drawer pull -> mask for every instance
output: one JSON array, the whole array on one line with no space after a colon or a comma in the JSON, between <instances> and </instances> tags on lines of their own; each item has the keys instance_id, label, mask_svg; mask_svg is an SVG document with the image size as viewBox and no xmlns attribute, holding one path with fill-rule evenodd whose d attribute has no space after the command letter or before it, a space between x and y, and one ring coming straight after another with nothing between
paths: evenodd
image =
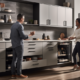
<instances>
[{"instance_id":1,"label":"drawer pull","mask_svg":"<svg viewBox=\"0 0 80 80\"><path fill-rule=\"evenodd\" d=\"M34 66L39 65L39 63L35 63L37 64L31 64Z\"/></svg>"},{"instance_id":2,"label":"drawer pull","mask_svg":"<svg viewBox=\"0 0 80 80\"><path fill-rule=\"evenodd\" d=\"M36 43L34 42L27 42L30 43Z\"/></svg>"},{"instance_id":3,"label":"drawer pull","mask_svg":"<svg viewBox=\"0 0 80 80\"><path fill-rule=\"evenodd\" d=\"M53 45L51 44L46 44L49 45Z\"/></svg>"},{"instance_id":4,"label":"drawer pull","mask_svg":"<svg viewBox=\"0 0 80 80\"><path fill-rule=\"evenodd\" d=\"M49 51L53 51L53 49L49 49Z\"/></svg>"},{"instance_id":5,"label":"drawer pull","mask_svg":"<svg viewBox=\"0 0 80 80\"><path fill-rule=\"evenodd\" d=\"M51 48L52 49L54 47L47 47L50 49Z\"/></svg>"},{"instance_id":6,"label":"drawer pull","mask_svg":"<svg viewBox=\"0 0 80 80\"><path fill-rule=\"evenodd\" d=\"M29 44L29 46L35 45L37 44Z\"/></svg>"},{"instance_id":7,"label":"drawer pull","mask_svg":"<svg viewBox=\"0 0 80 80\"><path fill-rule=\"evenodd\" d=\"M36 49L34 48L27 48L30 49Z\"/></svg>"},{"instance_id":8,"label":"drawer pull","mask_svg":"<svg viewBox=\"0 0 80 80\"><path fill-rule=\"evenodd\" d=\"M34 51L27 51L30 52L36 52Z\"/></svg>"}]
</instances>

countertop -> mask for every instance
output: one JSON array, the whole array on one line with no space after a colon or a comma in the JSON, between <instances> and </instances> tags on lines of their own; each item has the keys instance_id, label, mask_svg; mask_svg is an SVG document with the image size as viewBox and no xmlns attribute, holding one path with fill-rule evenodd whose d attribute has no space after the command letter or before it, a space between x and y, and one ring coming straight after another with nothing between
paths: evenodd
<instances>
[{"instance_id":1,"label":"countertop","mask_svg":"<svg viewBox=\"0 0 80 80\"><path fill-rule=\"evenodd\" d=\"M65 42L74 41L76 40L25 40L22 42ZM7 40L0 40L0 43L5 43L3 42L7 43L8 41L8 43L12 41L11 40L5 41Z\"/></svg>"}]
</instances>

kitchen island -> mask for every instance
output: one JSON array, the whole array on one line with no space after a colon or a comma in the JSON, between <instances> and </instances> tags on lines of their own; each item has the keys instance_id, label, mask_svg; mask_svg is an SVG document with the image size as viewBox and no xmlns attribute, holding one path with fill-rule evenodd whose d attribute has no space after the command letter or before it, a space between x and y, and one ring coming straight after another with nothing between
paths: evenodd
<instances>
[{"instance_id":1,"label":"kitchen island","mask_svg":"<svg viewBox=\"0 0 80 80\"><path fill-rule=\"evenodd\" d=\"M24 50L23 57L22 68L23 70L26 69L36 68L43 67L51 66L59 64L58 63L58 43L66 43L66 42L71 44L70 50L71 48L71 52L70 54L72 53L73 47L74 49L75 43L73 39L73 41L65 40L27 40L22 42L24 42ZM11 41L0 41L0 65L1 63L0 68L0 72L6 72L6 71L11 69L12 55L13 57L12 52L12 46ZM71 60L68 60L71 62L72 60L73 59L71 58L70 57ZM31 59L32 60L27 60L27 59ZM71 57L72 57L71 55L70 56Z\"/></svg>"}]
</instances>

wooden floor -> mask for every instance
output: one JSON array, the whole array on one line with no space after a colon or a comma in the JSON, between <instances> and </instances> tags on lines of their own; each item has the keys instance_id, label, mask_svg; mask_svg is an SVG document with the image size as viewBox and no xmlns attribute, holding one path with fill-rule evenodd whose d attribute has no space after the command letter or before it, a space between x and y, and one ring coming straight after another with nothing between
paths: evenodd
<instances>
[{"instance_id":1,"label":"wooden floor","mask_svg":"<svg viewBox=\"0 0 80 80\"><path fill-rule=\"evenodd\" d=\"M36 71L38 70L33 70L28 73L27 71L23 74L25 74L29 76L28 78L24 79L23 80L80 80L80 71L73 71L72 68L74 67L70 66L66 66L68 67L62 67L52 68ZM10 79L10 74L6 75L0 76L0 80L16 80L14 79ZM23 79L15 79L17 80L21 80Z\"/></svg>"}]
</instances>

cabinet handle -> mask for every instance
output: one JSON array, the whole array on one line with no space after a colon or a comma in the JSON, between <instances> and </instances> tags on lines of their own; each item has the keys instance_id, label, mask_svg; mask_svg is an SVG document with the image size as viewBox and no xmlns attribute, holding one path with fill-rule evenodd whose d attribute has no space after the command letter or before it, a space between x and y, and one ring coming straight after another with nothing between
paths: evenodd
<instances>
[{"instance_id":1,"label":"cabinet handle","mask_svg":"<svg viewBox=\"0 0 80 80\"><path fill-rule=\"evenodd\" d=\"M39 65L39 63L35 63L37 64L31 64L34 66Z\"/></svg>"},{"instance_id":2,"label":"cabinet handle","mask_svg":"<svg viewBox=\"0 0 80 80\"><path fill-rule=\"evenodd\" d=\"M27 48L30 49L36 49L34 48Z\"/></svg>"},{"instance_id":3,"label":"cabinet handle","mask_svg":"<svg viewBox=\"0 0 80 80\"><path fill-rule=\"evenodd\" d=\"M49 49L49 51L53 51L55 49Z\"/></svg>"},{"instance_id":4,"label":"cabinet handle","mask_svg":"<svg viewBox=\"0 0 80 80\"><path fill-rule=\"evenodd\" d=\"M66 27L67 25L67 20L66 22Z\"/></svg>"},{"instance_id":5,"label":"cabinet handle","mask_svg":"<svg viewBox=\"0 0 80 80\"><path fill-rule=\"evenodd\" d=\"M36 43L34 42L27 42L30 43Z\"/></svg>"},{"instance_id":6,"label":"cabinet handle","mask_svg":"<svg viewBox=\"0 0 80 80\"><path fill-rule=\"evenodd\" d=\"M46 44L49 45L53 45L51 44Z\"/></svg>"},{"instance_id":7,"label":"cabinet handle","mask_svg":"<svg viewBox=\"0 0 80 80\"><path fill-rule=\"evenodd\" d=\"M66 21L63 21L63 26L66 26Z\"/></svg>"},{"instance_id":8,"label":"cabinet handle","mask_svg":"<svg viewBox=\"0 0 80 80\"><path fill-rule=\"evenodd\" d=\"M29 44L29 46L33 45L37 45L35 44Z\"/></svg>"},{"instance_id":9,"label":"cabinet handle","mask_svg":"<svg viewBox=\"0 0 80 80\"><path fill-rule=\"evenodd\" d=\"M34 51L27 51L30 52L36 52Z\"/></svg>"}]
</instances>

